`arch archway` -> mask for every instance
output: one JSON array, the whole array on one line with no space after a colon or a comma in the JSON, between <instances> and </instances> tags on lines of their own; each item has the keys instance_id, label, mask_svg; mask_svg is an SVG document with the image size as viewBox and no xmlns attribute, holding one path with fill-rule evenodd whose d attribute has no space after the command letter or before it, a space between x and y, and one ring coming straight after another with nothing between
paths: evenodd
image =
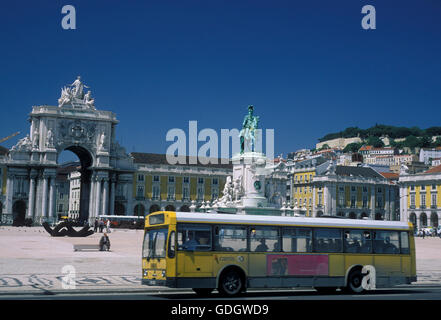
<instances>
[{"instance_id":1,"label":"arch archway","mask_svg":"<svg viewBox=\"0 0 441 320\"><path fill-rule=\"evenodd\" d=\"M151 205L149 209L149 213L158 212L156 211L161 211L160 206L156 204L152 204L154 205Z\"/></svg>"},{"instance_id":2,"label":"arch archway","mask_svg":"<svg viewBox=\"0 0 441 320\"><path fill-rule=\"evenodd\" d=\"M420 215L420 227L423 228L427 227L427 217L426 213L422 212Z\"/></svg>"},{"instance_id":3,"label":"arch archway","mask_svg":"<svg viewBox=\"0 0 441 320\"><path fill-rule=\"evenodd\" d=\"M180 207L180 211L183 212L191 212L191 211L188 205L184 205Z\"/></svg>"},{"instance_id":4,"label":"arch archway","mask_svg":"<svg viewBox=\"0 0 441 320\"><path fill-rule=\"evenodd\" d=\"M317 217L319 217L323 216L323 212L322 211L318 211L317 213Z\"/></svg>"},{"instance_id":5,"label":"arch archway","mask_svg":"<svg viewBox=\"0 0 441 320\"><path fill-rule=\"evenodd\" d=\"M431 225L436 228L437 228L439 224L438 221L438 216L437 212L432 212L431 215Z\"/></svg>"},{"instance_id":6,"label":"arch archway","mask_svg":"<svg viewBox=\"0 0 441 320\"><path fill-rule=\"evenodd\" d=\"M344 215L345 217L344 212L340 211L338 213L337 211L337 216L342 217L344 217Z\"/></svg>"},{"instance_id":7,"label":"arch archway","mask_svg":"<svg viewBox=\"0 0 441 320\"><path fill-rule=\"evenodd\" d=\"M356 219L356 214L354 212L350 212L349 214L349 218L352 219Z\"/></svg>"},{"instance_id":8,"label":"arch archway","mask_svg":"<svg viewBox=\"0 0 441 320\"><path fill-rule=\"evenodd\" d=\"M75 162L68 167L69 174L68 175L70 187L69 188L69 211L72 217L77 219L81 222L87 221L91 215L90 208L90 196L92 172L90 168L93 164L93 157L90 151L85 148L85 147L77 145L69 145L60 147L60 151L57 156L57 162L60 166L65 164L60 162L65 162L65 155L69 159L74 160L75 156L76 156L79 161L79 167L77 162ZM69 153L74 154L74 158L69 157Z\"/></svg>"},{"instance_id":9,"label":"arch archway","mask_svg":"<svg viewBox=\"0 0 441 320\"><path fill-rule=\"evenodd\" d=\"M172 205L168 205L165 207L165 211L176 211L176 208Z\"/></svg>"},{"instance_id":10,"label":"arch archway","mask_svg":"<svg viewBox=\"0 0 441 320\"><path fill-rule=\"evenodd\" d=\"M375 216L375 220L382 220L382 214L380 213L376 213Z\"/></svg>"},{"instance_id":11,"label":"arch archway","mask_svg":"<svg viewBox=\"0 0 441 320\"><path fill-rule=\"evenodd\" d=\"M137 204L134 208L134 216L144 216L145 214L145 208L143 204Z\"/></svg>"},{"instance_id":12,"label":"arch archway","mask_svg":"<svg viewBox=\"0 0 441 320\"><path fill-rule=\"evenodd\" d=\"M362 212L361 216L359 217L362 219L369 217L367 216L369 215L365 212Z\"/></svg>"},{"instance_id":13,"label":"arch archway","mask_svg":"<svg viewBox=\"0 0 441 320\"><path fill-rule=\"evenodd\" d=\"M117 201L116 203L115 201L115 207L114 209L115 215L125 215L125 207L122 203Z\"/></svg>"},{"instance_id":14,"label":"arch archway","mask_svg":"<svg viewBox=\"0 0 441 320\"><path fill-rule=\"evenodd\" d=\"M13 212L13 218L14 222L20 224L24 224L25 219L26 215L26 205L25 201L21 200L16 200L18 201L15 201L12 208Z\"/></svg>"}]
</instances>

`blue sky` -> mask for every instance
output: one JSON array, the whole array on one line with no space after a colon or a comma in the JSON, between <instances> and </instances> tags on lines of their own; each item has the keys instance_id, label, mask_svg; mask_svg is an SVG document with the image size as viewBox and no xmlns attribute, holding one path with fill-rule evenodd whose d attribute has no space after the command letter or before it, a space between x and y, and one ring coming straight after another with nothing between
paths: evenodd
<instances>
[{"instance_id":1,"label":"blue sky","mask_svg":"<svg viewBox=\"0 0 441 320\"><path fill-rule=\"evenodd\" d=\"M117 139L128 151L164 153L170 144L165 138L168 129L179 128L188 131L189 120L198 120L199 128L228 129L240 127L248 105L253 103L257 115L261 116L261 127L275 129L275 154L286 153L302 148L314 146L323 135L352 126L366 128L378 123L403 126L441 126L441 4L440 0L397 1L393 0L279 1L238 0L234 1L166 1L95 1L51 0L25 1L17 0L0 3L0 54L1 138L19 130L22 134L1 145L10 147L29 131L28 115L33 105L56 105L62 86L71 84L78 74L91 89L98 109L114 111L120 121L117 127ZM361 28L362 8L365 4L375 5L377 29L368 31ZM61 8L68 3L76 7L77 30L63 30Z\"/></svg>"}]
</instances>

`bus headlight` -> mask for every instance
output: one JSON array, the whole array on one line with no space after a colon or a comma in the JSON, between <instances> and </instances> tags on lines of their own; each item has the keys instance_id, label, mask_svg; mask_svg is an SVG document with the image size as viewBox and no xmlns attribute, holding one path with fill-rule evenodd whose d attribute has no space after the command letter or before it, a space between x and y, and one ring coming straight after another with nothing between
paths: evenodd
<instances>
[{"instance_id":1,"label":"bus headlight","mask_svg":"<svg viewBox=\"0 0 441 320\"><path fill-rule=\"evenodd\" d=\"M148 273L147 269L143 269L143 277L147 277Z\"/></svg>"},{"instance_id":2,"label":"bus headlight","mask_svg":"<svg viewBox=\"0 0 441 320\"><path fill-rule=\"evenodd\" d=\"M165 277L166 275L166 271L164 270L162 270L162 277L166 278Z\"/></svg>"}]
</instances>

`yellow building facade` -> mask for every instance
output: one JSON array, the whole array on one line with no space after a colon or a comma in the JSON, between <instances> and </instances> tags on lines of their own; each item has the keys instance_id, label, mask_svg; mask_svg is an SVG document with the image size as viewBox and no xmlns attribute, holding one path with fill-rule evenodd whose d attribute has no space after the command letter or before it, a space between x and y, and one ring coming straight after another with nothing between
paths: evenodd
<instances>
[{"instance_id":1,"label":"yellow building facade","mask_svg":"<svg viewBox=\"0 0 441 320\"><path fill-rule=\"evenodd\" d=\"M199 207L203 205L211 204L216 199L222 197L222 193L226 180L227 176L232 175L232 165L230 164L213 163L206 165L199 164L169 165L166 159L165 155L141 153L132 153L137 170L134 174L133 181L133 186L134 206L133 211L134 215L162 210L167 210L190 211L192 206Z\"/></svg>"},{"instance_id":2,"label":"yellow building facade","mask_svg":"<svg viewBox=\"0 0 441 320\"><path fill-rule=\"evenodd\" d=\"M415 228L419 229L427 227L438 227L441 222L441 166L438 166L424 172L416 174L401 174L399 179L400 189L400 197L401 201L400 206L401 207L400 212L401 220L404 221L411 222Z\"/></svg>"}]
</instances>

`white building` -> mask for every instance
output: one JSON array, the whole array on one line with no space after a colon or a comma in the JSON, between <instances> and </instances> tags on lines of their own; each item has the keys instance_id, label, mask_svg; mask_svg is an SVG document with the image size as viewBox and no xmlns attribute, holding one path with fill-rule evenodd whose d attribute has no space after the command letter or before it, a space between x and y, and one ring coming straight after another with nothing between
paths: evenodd
<instances>
[{"instance_id":1,"label":"white building","mask_svg":"<svg viewBox=\"0 0 441 320\"><path fill-rule=\"evenodd\" d=\"M426 164L430 164L430 160L436 158L440 158L441 156L441 147L436 147L438 148L428 149L423 149L423 148L420 150L419 159L420 162L424 162Z\"/></svg>"},{"instance_id":2,"label":"white building","mask_svg":"<svg viewBox=\"0 0 441 320\"><path fill-rule=\"evenodd\" d=\"M69 190L69 209L68 214L69 218L76 219L79 217L80 209L81 184L81 173L78 171L74 171L70 173L68 178L70 187Z\"/></svg>"}]
</instances>

